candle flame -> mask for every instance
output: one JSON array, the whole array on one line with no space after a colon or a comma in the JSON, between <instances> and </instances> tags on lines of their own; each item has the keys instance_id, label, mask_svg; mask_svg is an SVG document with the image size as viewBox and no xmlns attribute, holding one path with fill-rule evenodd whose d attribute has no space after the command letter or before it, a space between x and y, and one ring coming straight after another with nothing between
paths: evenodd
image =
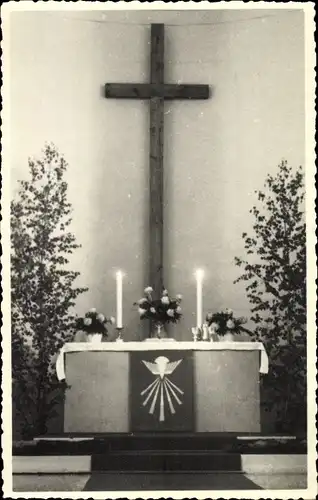
<instances>
[{"instance_id":1,"label":"candle flame","mask_svg":"<svg viewBox=\"0 0 318 500\"><path fill-rule=\"evenodd\" d=\"M197 269L195 273L197 279L202 279L204 275L204 273L203 269Z\"/></svg>"}]
</instances>

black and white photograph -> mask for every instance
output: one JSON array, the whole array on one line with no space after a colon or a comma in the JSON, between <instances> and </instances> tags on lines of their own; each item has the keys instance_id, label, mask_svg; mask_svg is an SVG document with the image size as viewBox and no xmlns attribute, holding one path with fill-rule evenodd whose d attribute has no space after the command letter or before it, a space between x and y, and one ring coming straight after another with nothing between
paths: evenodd
<instances>
[{"instance_id":1,"label":"black and white photograph","mask_svg":"<svg viewBox=\"0 0 318 500\"><path fill-rule=\"evenodd\" d=\"M316 308L314 94L314 4L310 2L31 2L9 2L1 7L3 33L2 142L2 317L2 360L3 494L5 498L313 498L317 495L316 456Z\"/></svg>"}]
</instances>

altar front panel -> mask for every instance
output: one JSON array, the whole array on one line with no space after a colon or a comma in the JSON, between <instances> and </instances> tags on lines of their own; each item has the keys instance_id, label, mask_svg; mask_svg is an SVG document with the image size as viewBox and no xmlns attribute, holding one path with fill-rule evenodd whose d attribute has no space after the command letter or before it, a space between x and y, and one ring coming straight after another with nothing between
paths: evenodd
<instances>
[{"instance_id":1,"label":"altar front panel","mask_svg":"<svg viewBox=\"0 0 318 500\"><path fill-rule=\"evenodd\" d=\"M131 432L149 431L162 432L167 431L182 432L186 431L190 432L194 431L193 371L193 351L172 350L166 351L151 350L149 351L139 351L131 352L130 363L130 400Z\"/></svg>"},{"instance_id":2,"label":"altar front panel","mask_svg":"<svg viewBox=\"0 0 318 500\"><path fill-rule=\"evenodd\" d=\"M129 352L109 352L81 352L67 353L65 357L66 373L66 380L70 388L66 390L64 424L64 432L79 433L124 433L129 431Z\"/></svg>"},{"instance_id":3,"label":"altar front panel","mask_svg":"<svg viewBox=\"0 0 318 500\"><path fill-rule=\"evenodd\" d=\"M214 432L255 433L260 432L260 398L259 375L259 351L235 351L231 350L217 351L197 351L195 359L196 403L196 431L201 432Z\"/></svg>"},{"instance_id":4,"label":"altar front panel","mask_svg":"<svg viewBox=\"0 0 318 500\"><path fill-rule=\"evenodd\" d=\"M60 358L59 373L70 387L66 392L64 418L64 432L89 434L96 433L160 432L160 428L165 431L182 432L224 432L241 433L260 432L260 388L259 381L260 359L260 350L250 343L246 345L225 346L203 343L190 348L183 344L152 348L148 349L145 343L134 343L129 350L125 343L118 345L110 343L99 348L85 345L70 346L71 352L65 351L65 363ZM170 373L171 366L164 370L168 378L168 392L163 386L163 396L169 394L176 412L171 414L169 401L165 400L165 419L168 414L170 423L166 420L167 426L148 421L138 421L140 412L141 394L158 376L153 366L143 367L144 373L138 373L133 360L135 354L138 366L144 360L154 364L156 357L165 356L172 362L187 358L190 362L183 362L184 371L181 370L181 364ZM159 415L160 392L154 414ZM182 403L174 402L173 391ZM186 409L181 420L180 408ZM156 386L149 399L155 394ZM150 395L151 387L145 396ZM146 405L150 410L149 400Z\"/></svg>"}]
</instances>

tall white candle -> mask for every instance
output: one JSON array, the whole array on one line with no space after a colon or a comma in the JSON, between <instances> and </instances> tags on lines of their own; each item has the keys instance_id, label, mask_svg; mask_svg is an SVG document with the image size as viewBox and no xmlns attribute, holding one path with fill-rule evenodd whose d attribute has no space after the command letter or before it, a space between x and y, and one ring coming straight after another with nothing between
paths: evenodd
<instances>
[{"instance_id":1,"label":"tall white candle","mask_svg":"<svg viewBox=\"0 0 318 500\"><path fill-rule=\"evenodd\" d=\"M197 328L201 328L203 323L202 319L203 303L203 274L204 274L202 269L198 269L196 272L197 293Z\"/></svg>"},{"instance_id":2,"label":"tall white candle","mask_svg":"<svg viewBox=\"0 0 318 500\"><path fill-rule=\"evenodd\" d=\"M117 328L122 328L123 326L123 307L122 303L123 297L123 275L121 271L117 271L116 274L116 296L117 316Z\"/></svg>"}]
</instances>

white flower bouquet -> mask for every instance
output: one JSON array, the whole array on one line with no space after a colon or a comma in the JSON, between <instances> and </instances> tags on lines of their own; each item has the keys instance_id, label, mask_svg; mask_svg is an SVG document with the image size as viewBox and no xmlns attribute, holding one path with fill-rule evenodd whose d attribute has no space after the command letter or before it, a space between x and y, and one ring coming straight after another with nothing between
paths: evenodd
<instances>
[{"instance_id":1,"label":"white flower bouquet","mask_svg":"<svg viewBox=\"0 0 318 500\"><path fill-rule=\"evenodd\" d=\"M181 318L182 314L181 306L180 305L182 298L180 294L175 297L177 298L170 298L168 291L165 289L159 299L153 299L152 295L153 293L153 288L149 286L145 288L144 292L145 296L133 304L138 307L140 319L149 319L161 324L165 324L170 322L175 323Z\"/></svg>"},{"instance_id":2,"label":"white flower bouquet","mask_svg":"<svg viewBox=\"0 0 318 500\"><path fill-rule=\"evenodd\" d=\"M209 327L216 333L221 336L222 336L229 332L234 333L241 333L242 331L246 331L242 325L247 322L247 318L241 317L235 318L232 309L226 309L219 312L213 313L209 312L206 317L206 321Z\"/></svg>"},{"instance_id":3,"label":"white flower bouquet","mask_svg":"<svg viewBox=\"0 0 318 500\"><path fill-rule=\"evenodd\" d=\"M106 317L103 313L98 313L95 308L91 308L85 315L83 318L78 318L77 323L77 328L89 334L101 334L107 338L108 334L107 324L115 324L115 318L111 317Z\"/></svg>"}]
</instances>

